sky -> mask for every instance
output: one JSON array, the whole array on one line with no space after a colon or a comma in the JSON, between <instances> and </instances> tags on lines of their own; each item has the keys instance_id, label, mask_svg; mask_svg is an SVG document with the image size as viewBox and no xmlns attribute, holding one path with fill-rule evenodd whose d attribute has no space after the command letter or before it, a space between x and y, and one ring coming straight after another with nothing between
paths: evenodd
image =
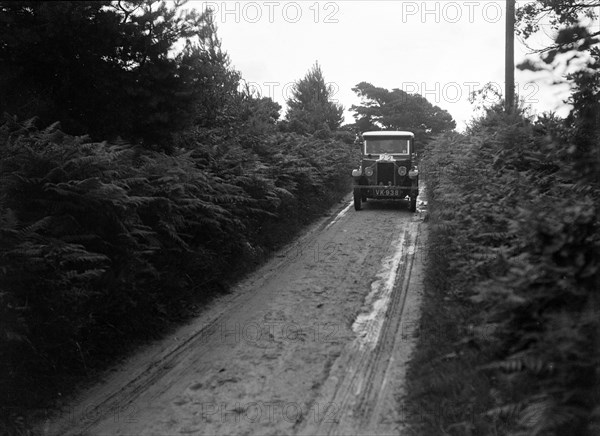
<instances>
[{"instance_id":1,"label":"sky","mask_svg":"<svg viewBox=\"0 0 600 436\"><path fill-rule=\"evenodd\" d=\"M213 10L222 47L229 55L232 65L249 85L263 96L270 97L284 107L294 82L304 77L316 61L321 66L325 79L334 89L333 99L345 106L345 123L354 122L350 106L360 104L360 99L351 89L362 81L391 90L397 88L410 93L419 93L432 103L448 111L456 121L458 130L463 130L474 114L468 95L490 82L501 91L504 87L505 1L459 1L441 0L415 1L401 0L379 1L305 1L267 0L263 1L190 1L185 7L203 10L209 7ZM568 108L562 101L568 96L566 87L549 86L551 76L516 71L516 91L536 113L550 111L565 114ZM515 44L515 61L517 65L531 51L516 39ZM542 46L552 40L541 34L531 42Z\"/></svg>"}]
</instances>

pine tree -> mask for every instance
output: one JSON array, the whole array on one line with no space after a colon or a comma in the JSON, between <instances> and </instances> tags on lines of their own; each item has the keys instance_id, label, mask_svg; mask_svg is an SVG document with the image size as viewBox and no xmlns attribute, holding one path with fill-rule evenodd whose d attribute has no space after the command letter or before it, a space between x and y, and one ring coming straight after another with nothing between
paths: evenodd
<instances>
[{"instance_id":1,"label":"pine tree","mask_svg":"<svg viewBox=\"0 0 600 436\"><path fill-rule=\"evenodd\" d=\"M425 141L431 135L453 130L457 126L451 115L445 110L433 105L426 99L418 94L409 94L402 90L398 89L389 90L375 86L366 82L360 82L353 90L362 100L361 105L351 107L356 121L354 126L358 132L383 129L414 131L419 143Z\"/></svg>"},{"instance_id":2,"label":"pine tree","mask_svg":"<svg viewBox=\"0 0 600 436\"><path fill-rule=\"evenodd\" d=\"M343 120L343 106L337 103L332 99L334 92L334 87L330 84L328 85L325 81L320 65L316 62L303 79L300 80L294 85L292 98L287 99L288 111L286 115L286 119L289 123L289 129L298 133L313 133L322 129L331 130L335 130L339 128Z\"/></svg>"},{"instance_id":3,"label":"pine tree","mask_svg":"<svg viewBox=\"0 0 600 436\"><path fill-rule=\"evenodd\" d=\"M65 131L72 134L90 134L94 140L120 137L152 147L157 144L164 149L172 134L187 127L193 122L202 125L211 125L221 114L223 95L237 87L237 74L231 70L227 56L221 51L210 12L201 13L184 9L182 2L137 1L85 2L75 1L53 2L0 2L0 111L16 115L20 120L39 116L42 126L58 120Z\"/></svg>"}]
</instances>

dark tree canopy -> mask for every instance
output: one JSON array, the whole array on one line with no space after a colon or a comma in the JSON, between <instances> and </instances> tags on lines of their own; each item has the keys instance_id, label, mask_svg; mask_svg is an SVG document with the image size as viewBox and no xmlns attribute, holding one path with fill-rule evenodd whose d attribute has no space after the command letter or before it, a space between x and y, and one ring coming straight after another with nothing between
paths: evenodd
<instances>
[{"instance_id":1,"label":"dark tree canopy","mask_svg":"<svg viewBox=\"0 0 600 436\"><path fill-rule=\"evenodd\" d=\"M600 29L597 24L600 1L596 0L541 0L525 4L517 12L517 33L526 40L540 30L540 23L548 24L557 33L554 42L547 47L536 50L539 55L538 60L527 59L518 68L533 70L555 70L559 64L564 68L565 65L577 66L575 71L565 77L573 89L568 102L572 105L572 109L566 121L573 143L573 158L579 163L577 169L593 183L599 183L600 165L600 146Z\"/></svg>"},{"instance_id":2,"label":"dark tree canopy","mask_svg":"<svg viewBox=\"0 0 600 436\"><path fill-rule=\"evenodd\" d=\"M418 139L423 140L429 135L452 130L456 127L456 123L447 111L433 105L426 99L418 94L409 94L399 89L388 90L384 88L376 87L368 82L361 82L352 89L361 98L362 102L361 106L352 105L351 110L355 112L354 117L356 121L355 127L358 132L384 129L413 131Z\"/></svg>"},{"instance_id":3,"label":"dark tree canopy","mask_svg":"<svg viewBox=\"0 0 600 436\"><path fill-rule=\"evenodd\" d=\"M600 1L594 0L542 0L535 2L529 2L518 8L516 14L517 18L515 30L517 34L527 46L528 38L544 29L550 28L555 35L553 43L541 48L532 49L532 51L542 54L541 59L545 64L552 64L559 54L567 54L564 58L567 64L592 50L600 41L600 29L597 24ZM535 64L529 60L519 66L523 69L544 69L544 64Z\"/></svg>"},{"instance_id":4,"label":"dark tree canopy","mask_svg":"<svg viewBox=\"0 0 600 436\"><path fill-rule=\"evenodd\" d=\"M304 77L298 81L293 89L291 98L287 99L288 110L286 115L286 119L289 123L290 130L300 133L312 133L322 129L337 130L343 121L343 106L333 101L334 88L326 83L321 68L317 62Z\"/></svg>"},{"instance_id":5,"label":"dark tree canopy","mask_svg":"<svg viewBox=\"0 0 600 436\"><path fill-rule=\"evenodd\" d=\"M220 48L210 13L199 14L192 9L182 10L182 2L122 1L6 2L0 2L0 110L25 118L39 116L43 124L59 120L66 131L75 134L88 133L97 138L121 136L131 140L160 141L192 122L208 125L217 122L228 102L224 96L233 94L240 78L229 66L229 60Z\"/></svg>"},{"instance_id":6,"label":"dark tree canopy","mask_svg":"<svg viewBox=\"0 0 600 436\"><path fill-rule=\"evenodd\" d=\"M535 2L528 2L519 7L516 12L517 20L517 33L525 38L529 38L533 34L540 30L540 25L547 24L555 29L562 28L579 26L581 19L586 17L592 19L598 18L597 9L600 5L600 1L596 0L539 0ZM591 36L600 36L600 30L597 28L589 32Z\"/></svg>"}]
</instances>

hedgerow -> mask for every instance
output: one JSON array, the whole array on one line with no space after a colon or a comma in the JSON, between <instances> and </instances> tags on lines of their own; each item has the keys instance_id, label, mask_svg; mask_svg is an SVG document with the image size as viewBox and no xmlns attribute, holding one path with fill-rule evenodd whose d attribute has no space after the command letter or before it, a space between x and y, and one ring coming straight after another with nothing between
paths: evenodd
<instances>
[{"instance_id":1,"label":"hedgerow","mask_svg":"<svg viewBox=\"0 0 600 436\"><path fill-rule=\"evenodd\" d=\"M520 115L507 115L491 109L486 116L473 124L467 133L442 136L428 146L423 164L428 186L432 228L425 311L421 323L424 338L434 327L439 335L426 339L419 347L409 380L412 428L419 434L595 435L600 433L600 409L598 375L600 364L600 304L600 185L592 170L600 165L600 156L591 148L584 157L561 121L548 116L532 121Z\"/></svg>"},{"instance_id":2,"label":"hedgerow","mask_svg":"<svg viewBox=\"0 0 600 436\"><path fill-rule=\"evenodd\" d=\"M22 123L6 115L0 126L0 215L0 338L2 407L38 407L65 390L65 380L76 381L102 367L136 343L159 335L170 323L191 315L196 303L223 289L288 239L303 225L316 217L348 191L350 170L355 159L352 142L278 133L229 137L221 131L197 131L179 139L176 149L170 156L123 142L91 142L88 138L63 134L58 123L39 130L34 119Z\"/></svg>"}]
</instances>

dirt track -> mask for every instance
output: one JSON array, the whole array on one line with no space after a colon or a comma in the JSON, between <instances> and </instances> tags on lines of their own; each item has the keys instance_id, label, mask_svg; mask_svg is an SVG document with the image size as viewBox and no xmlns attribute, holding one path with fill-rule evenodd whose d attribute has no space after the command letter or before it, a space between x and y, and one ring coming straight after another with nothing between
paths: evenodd
<instances>
[{"instance_id":1,"label":"dirt track","mask_svg":"<svg viewBox=\"0 0 600 436\"><path fill-rule=\"evenodd\" d=\"M397 434L401 433L403 383L406 364L412 349L420 299L422 273L423 209L412 215L404 202L368 202L360 213L354 211L347 198L329 217L315 224L298 240L279 253L267 264L236 287L231 294L214 302L194 321L115 368L95 387L83 393L55 419L42 424L42 434L136 435L293 434Z\"/></svg>"}]
</instances>

